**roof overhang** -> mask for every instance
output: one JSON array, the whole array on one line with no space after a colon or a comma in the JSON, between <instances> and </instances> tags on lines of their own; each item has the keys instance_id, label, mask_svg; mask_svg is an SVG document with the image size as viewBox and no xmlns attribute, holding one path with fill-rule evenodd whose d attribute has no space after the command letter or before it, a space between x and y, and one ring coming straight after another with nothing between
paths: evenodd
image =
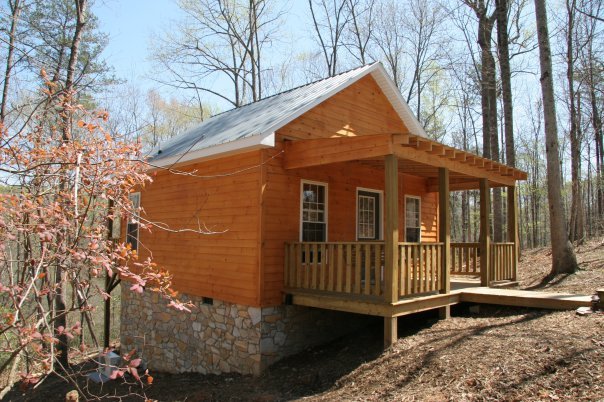
<instances>
[{"instance_id":1,"label":"roof overhang","mask_svg":"<svg viewBox=\"0 0 604 402\"><path fill-rule=\"evenodd\" d=\"M438 178L438 168L448 168L451 173L451 190L457 190L477 188L477 179L488 179L492 186L513 186L516 180L524 180L528 177L525 172L471 153L451 147L417 135L402 133L398 134L384 134L347 137L289 141L285 142L284 168L291 169L351 161L360 161L364 163L378 165L383 164L383 157L387 155L395 155L403 162L399 164L399 169L404 173L425 177L428 181L428 191L435 191L436 185L430 181Z\"/></svg>"},{"instance_id":2,"label":"roof overhang","mask_svg":"<svg viewBox=\"0 0 604 402\"><path fill-rule=\"evenodd\" d=\"M195 162L202 159L205 160L218 158L237 153L241 153L264 148L275 147L275 132L270 132L259 135L256 135L197 150L183 153L165 158L154 159L151 163L152 168L162 168L179 166Z\"/></svg>"}]
</instances>

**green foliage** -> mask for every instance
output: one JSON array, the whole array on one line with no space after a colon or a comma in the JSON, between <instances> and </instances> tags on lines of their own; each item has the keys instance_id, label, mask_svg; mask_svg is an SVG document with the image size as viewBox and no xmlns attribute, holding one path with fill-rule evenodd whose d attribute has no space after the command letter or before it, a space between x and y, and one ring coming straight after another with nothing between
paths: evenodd
<instances>
[{"instance_id":1,"label":"green foliage","mask_svg":"<svg viewBox=\"0 0 604 402\"><path fill-rule=\"evenodd\" d=\"M75 28L75 6L72 0L34 0L24 11L23 15L24 21L23 29L27 31L26 44L32 50L31 55L28 59L28 66L31 72L37 75L41 69L46 70L52 80L56 82L63 82L67 72L67 65L69 60L70 48ZM87 20L85 25L79 50L76 74L77 87L92 92L100 89L107 85L115 82L112 72L112 68L101 58L101 54L107 44L108 36L98 31L98 21L95 15L87 12Z\"/></svg>"}]
</instances>

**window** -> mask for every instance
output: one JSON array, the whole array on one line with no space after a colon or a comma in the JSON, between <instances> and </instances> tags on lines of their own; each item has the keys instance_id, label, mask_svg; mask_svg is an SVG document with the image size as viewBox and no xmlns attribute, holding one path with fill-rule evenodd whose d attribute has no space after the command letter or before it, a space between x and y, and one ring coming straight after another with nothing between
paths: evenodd
<instances>
[{"instance_id":1,"label":"window","mask_svg":"<svg viewBox=\"0 0 604 402\"><path fill-rule=\"evenodd\" d=\"M327 185L320 183L302 181L301 200L301 241L306 242L325 242L327 238Z\"/></svg>"},{"instance_id":2,"label":"window","mask_svg":"<svg viewBox=\"0 0 604 402\"><path fill-rule=\"evenodd\" d=\"M380 230L381 212L381 200L379 192L357 189L357 240L379 240L381 236Z\"/></svg>"},{"instance_id":3,"label":"window","mask_svg":"<svg viewBox=\"0 0 604 402\"><path fill-rule=\"evenodd\" d=\"M405 236L406 242L421 242L421 203L419 197L405 196Z\"/></svg>"},{"instance_id":4,"label":"window","mask_svg":"<svg viewBox=\"0 0 604 402\"><path fill-rule=\"evenodd\" d=\"M133 193L128 196L131 202L132 212L128 218L126 239L126 243L131 245L132 250L138 250L139 225L140 197L140 193Z\"/></svg>"}]
</instances>

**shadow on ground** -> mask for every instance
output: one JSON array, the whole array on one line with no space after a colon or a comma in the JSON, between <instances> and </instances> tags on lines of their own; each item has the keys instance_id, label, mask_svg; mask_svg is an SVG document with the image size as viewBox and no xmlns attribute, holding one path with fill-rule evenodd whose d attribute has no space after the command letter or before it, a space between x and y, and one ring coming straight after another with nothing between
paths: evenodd
<instances>
[{"instance_id":1,"label":"shadow on ground","mask_svg":"<svg viewBox=\"0 0 604 402\"><path fill-rule=\"evenodd\" d=\"M80 380L80 387L93 395L99 396L104 400L140 401L148 398L163 401L227 401L231 400L268 401L289 400L319 394L333 387L339 379L353 371L361 365L374 360L383 353L383 319L375 318L363 329L329 343L287 358L275 364L259 377L244 376L232 374L218 376L216 375L152 373L154 380L152 385L124 384L116 381L100 386ZM47 379L34 390L31 389L24 393L17 387L4 397L6 401L64 401L66 393L75 388L60 378L54 377ZM437 321L437 312L427 312L399 318L399 337L412 335L430 326ZM76 368L82 373L93 368L89 363Z\"/></svg>"}]
</instances>

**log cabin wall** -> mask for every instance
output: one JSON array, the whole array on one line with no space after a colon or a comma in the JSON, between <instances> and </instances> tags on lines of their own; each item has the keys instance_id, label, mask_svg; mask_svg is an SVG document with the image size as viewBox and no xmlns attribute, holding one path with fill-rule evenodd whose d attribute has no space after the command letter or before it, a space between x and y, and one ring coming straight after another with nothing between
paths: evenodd
<instances>
[{"instance_id":1,"label":"log cabin wall","mask_svg":"<svg viewBox=\"0 0 604 402\"><path fill-rule=\"evenodd\" d=\"M141 192L141 205L147 219L168 225L172 229L198 229L199 225L219 233L205 235L189 232L175 233L155 228L150 232L141 229L139 251L142 258L146 258L151 250L154 262L173 273L173 287L180 292L246 305L259 305L260 275L259 271L260 205L260 151L254 151L188 165L179 169L205 176L229 175L210 178L201 178L177 175L164 171L158 171L151 184ZM229 174L248 168L243 172Z\"/></svg>"},{"instance_id":2,"label":"log cabin wall","mask_svg":"<svg viewBox=\"0 0 604 402\"><path fill-rule=\"evenodd\" d=\"M300 237L300 202L301 180L307 180L326 183L328 187L328 200L327 237L328 241L356 241L356 215L357 187L384 191L384 170L357 162L349 162L301 169L285 170L281 165L281 160L277 157L265 164L265 187L263 199L263 244L262 255L263 277L262 305L273 305L281 303L283 284L284 256L284 243L288 241L298 241ZM426 242L436 242L438 234L438 193L427 193L425 179L400 173L399 178L399 240L404 241L405 224L404 203L405 195L417 196L421 198L421 241ZM269 160L271 156L280 153L281 143L273 150L265 150L265 160ZM382 220L385 213L382 208Z\"/></svg>"},{"instance_id":3,"label":"log cabin wall","mask_svg":"<svg viewBox=\"0 0 604 402\"><path fill-rule=\"evenodd\" d=\"M335 136L346 136L367 135L387 133L405 133L409 132L373 77L369 75L329 98L277 131L285 138L308 139L327 138Z\"/></svg>"}]
</instances>

